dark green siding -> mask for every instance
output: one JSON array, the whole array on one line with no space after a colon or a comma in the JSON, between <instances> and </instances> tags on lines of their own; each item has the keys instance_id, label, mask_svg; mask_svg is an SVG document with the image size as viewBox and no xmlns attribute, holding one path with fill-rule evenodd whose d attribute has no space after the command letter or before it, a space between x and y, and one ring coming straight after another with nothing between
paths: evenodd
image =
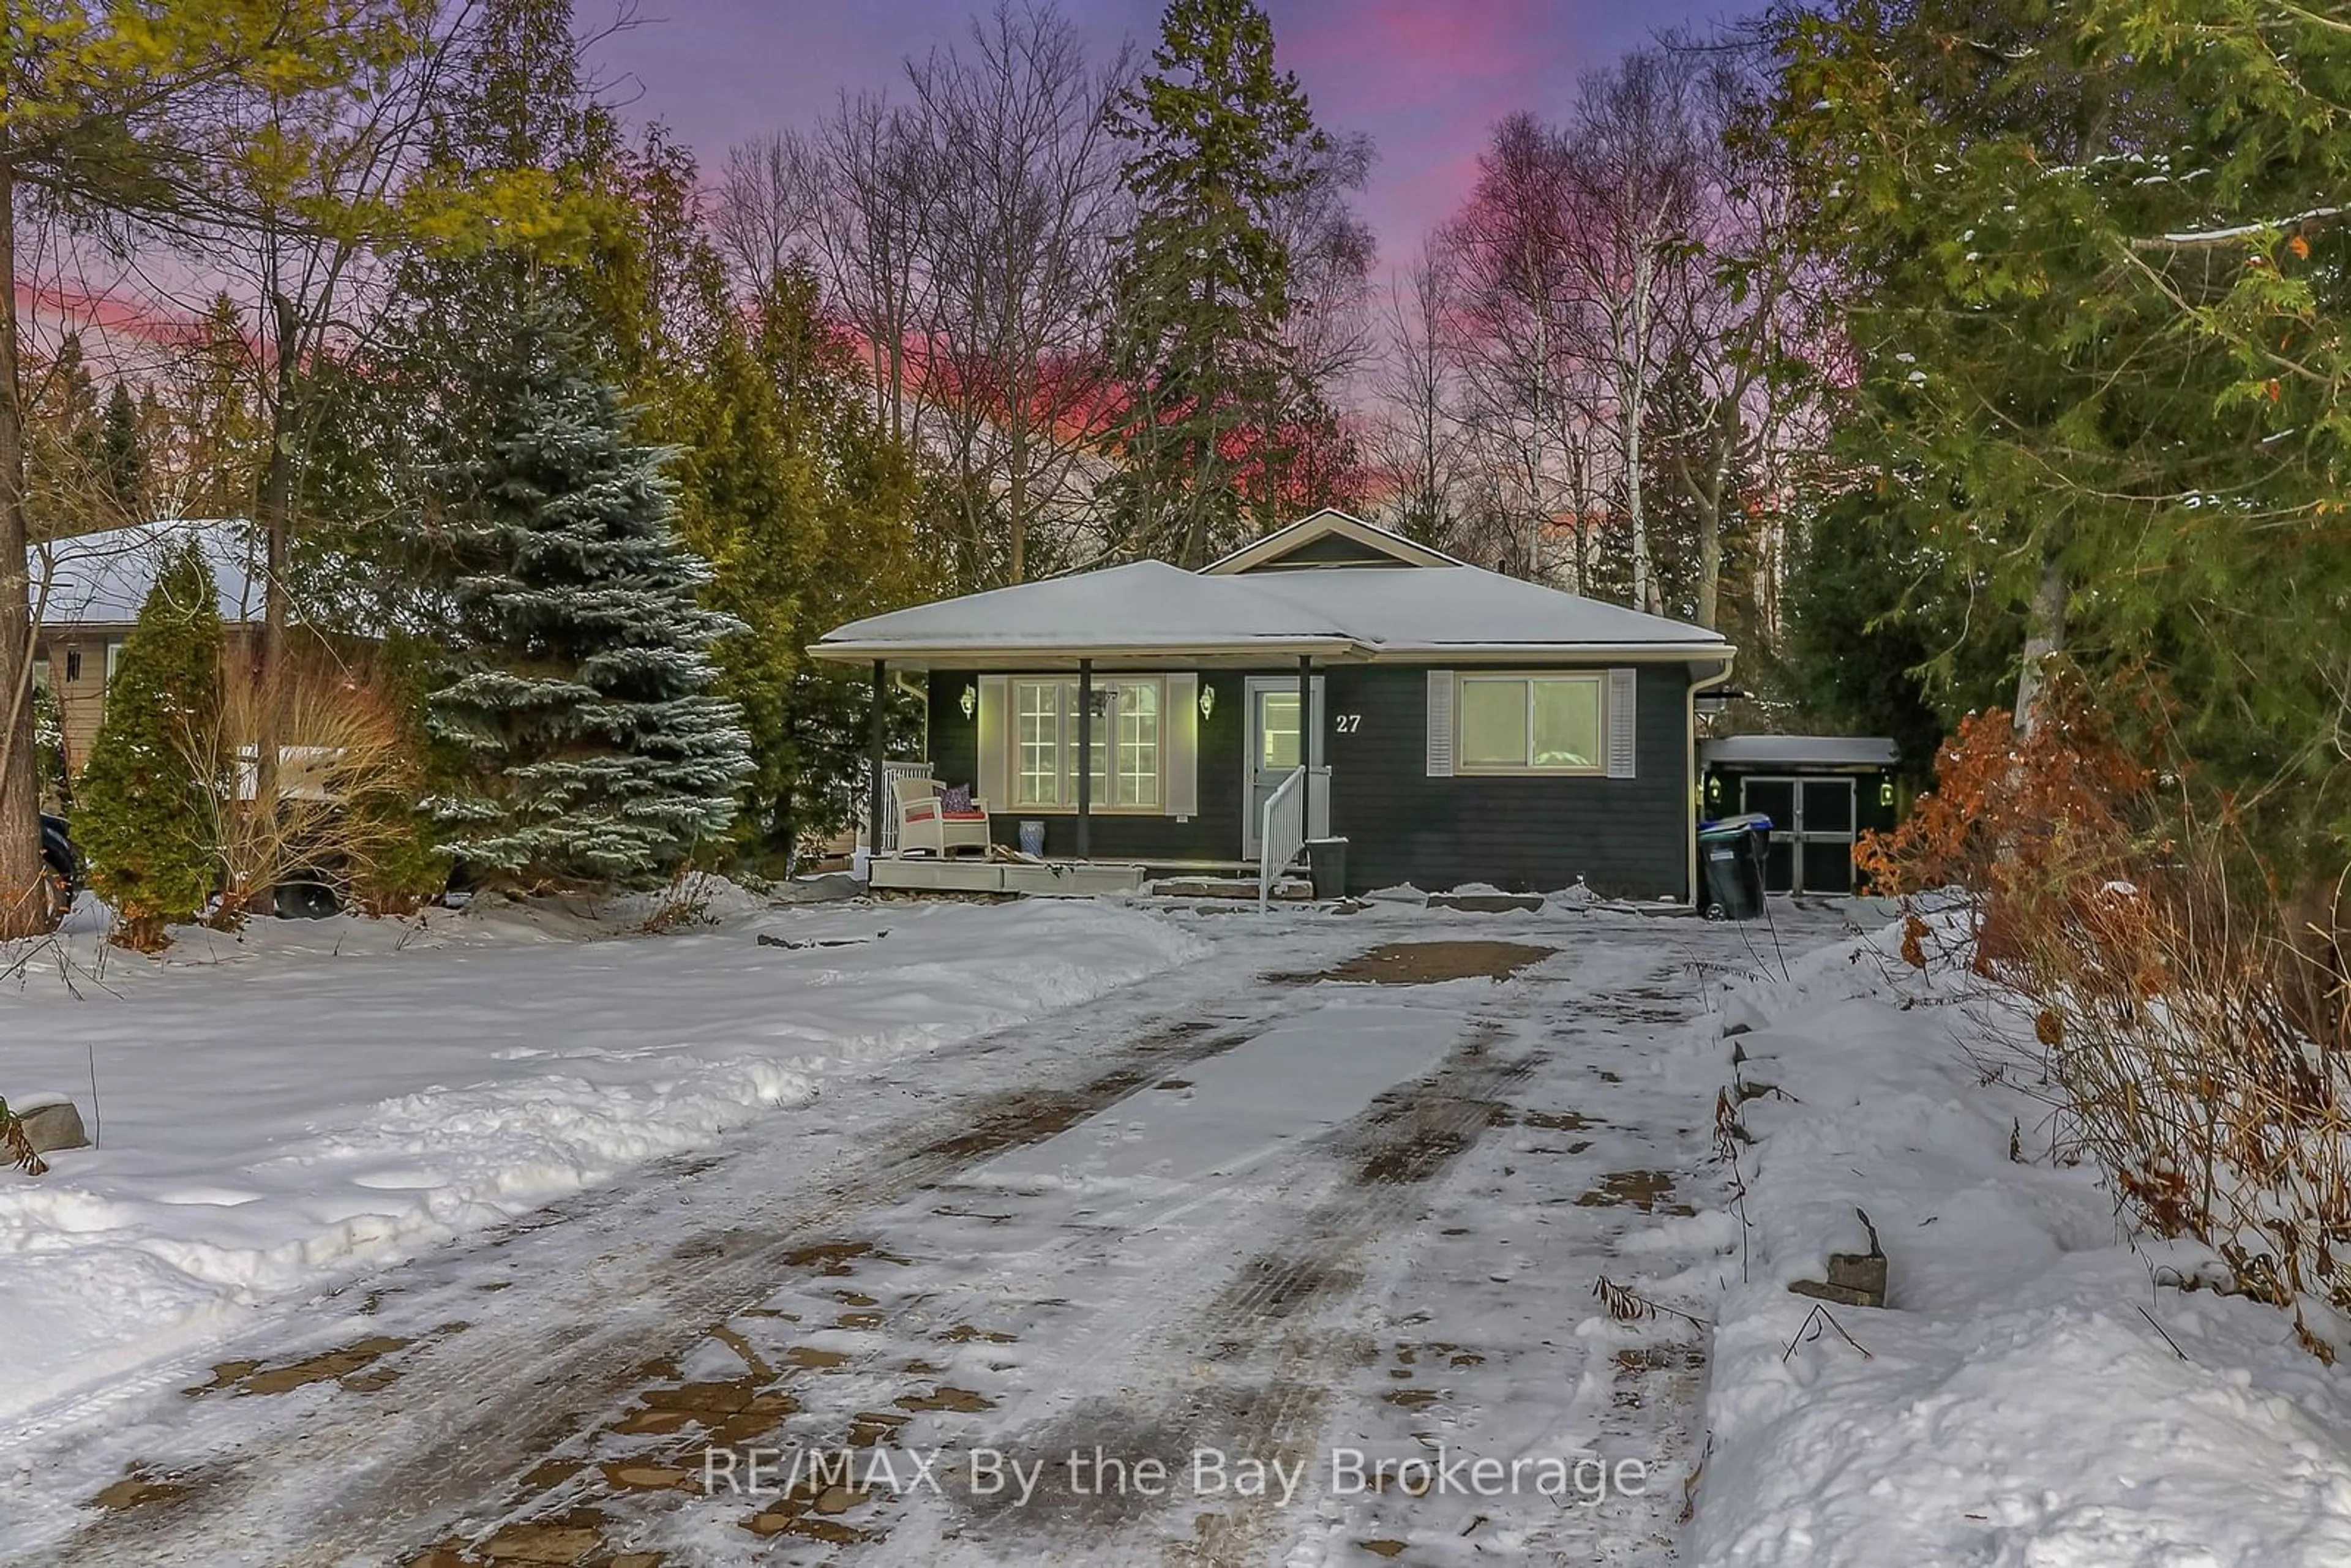
<instances>
[{"instance_id":1,"label":"dark green siding","mask_svg":"<svg viewBox=\"0 0 2351 1568\"><path fill-rule=\"evenodd\" d=\"M1298 566L1361 566L1406 568L1407 564L1386 551L1339 534L1331 534L1311 540L1248 570L1251 572L1263 571L1273 572Z\"/></svg>"},{"instance_id":2,"label":"dark green siding","mask_svg":"<svg viewBox=\"0 0 2351 1568\"><path fill-rule=\"evenodd\" d=\"M1329 708L1333 716L1361 715L1353 733L1328 733L1332 833L1349 840L1347 873L1351 892L1409 883L1429 891L1480 881L1511 891L1556 891L1583 878L1599 894L1639 898L1687 897L1692 808L1688 794L1687 676L1682 666L1643 667L1639 681L1635 779L1426 776L1426 669L1384 666L1335 666L1329 671Z\"/></svg>"},{"instance_id":3,"label":"dark green siding","mask_svg":"<svg viewBox=\"0 0 2351 1568\"><path fill-rule=\"evenodd\" d=\"M1687 897L1692 810L1688 796L1687 675L1680 665L1644 668L1640 676L1635 779L1426 777L1426 668L1336 664L1325 670L1324 745L1332 776L1331 831L1349 840L1348 884L1354 893L1407 882L1432 891L1479 881L1512 890L1555 891L1583 878L1600 894L1644 898ZM1212 716L1199 725L1198 811L1187 823L1163 817L1097 815L1091 821L1091 852L1097 858L1171 861L1237 859L1241 853L1247 678L1251 674L1295 680L1292 667L1201 674L1215 695ZM931 755L936 776L949 782L977 781L977 724L961 713L961 695L976 675L940 671L930 675ZM1071 814L1039 814L1046 823L1048 855L1074 856L1076 822ZM1016 845L1019 811L993 801L993 838ZM1356 715L1356 727L1342 734L1332 720Z\"/></svg>"}]
</instances>

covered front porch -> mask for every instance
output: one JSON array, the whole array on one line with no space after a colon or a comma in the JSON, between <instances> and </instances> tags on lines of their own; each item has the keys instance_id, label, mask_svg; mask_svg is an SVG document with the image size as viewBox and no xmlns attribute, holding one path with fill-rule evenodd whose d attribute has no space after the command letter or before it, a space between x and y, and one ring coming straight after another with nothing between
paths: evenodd
<instances>
[{"instance_id":1,"label":"covered front porch","mask_svg":"<svg viewBox=\"0 0 2351 1568\"><path fill-rule=\"evenodd\" d=\"M929 859L1035 867L1255 870L1268 881L1314 841L1311 861L1346 892L1488 883L1520 891L1579 883L1644 897L1687 898L1696 875L1693 694L1727 678L1732 653L1719 633L1488 572L1338 513L1319 513L1196 572L1148 559L914 606L837 628L809 650L871 677L874 701L867 811L882 879L1071 885L1079 873L908 868ZM911 687L928 706L918 757L887 755L893 686ZM889 783L893 767L917 770L935 784Z\"/></svg>"},{"instance_id":2,"label":"covered front porch","mask_svg":"<svg viewBox=\"0 0 2351 1568\"><path fill-rule=\"evenodd\" d=\"M1208 895L1279 881L1309 838L1329 832L1330 776L1322 741L1325 671L1314 653L1215 653L1194 648L1145 655L1133 650L978 661L967 651L944 669L923 658L873 658L866 666L872 696L865 813L869 881L876 889L1076 895L1141 891L1160 883ZM926 707L920 757L892 753L887 713L905 692L918 695Z\"/></svg>"}]
</instances>

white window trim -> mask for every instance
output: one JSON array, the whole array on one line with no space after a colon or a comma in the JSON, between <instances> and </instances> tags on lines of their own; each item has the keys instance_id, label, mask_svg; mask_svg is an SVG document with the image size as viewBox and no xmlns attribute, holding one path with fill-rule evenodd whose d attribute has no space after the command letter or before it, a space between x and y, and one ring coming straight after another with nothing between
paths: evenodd
<instances>
[{"instance_id":1,"label":"white window trim","mask_svg":"<svg viewBox=\"0 0 2351 1568\"><path fill-rule=\"evenodd\" d=\"M1074 816L1078 810L1073 793L1066 802L1050 805L1021 803L1019 797L1021 775L1019 728L1021 687L1057 683L1071 694L1063 714L1063 727L1059 740L1063 782L1074 789L1074 760L1077 746L1075 703L1076 676L1017 674L1008 680L1006 703L1007 723L1005 772L1007 785L1003 803L990 802L991 809L1006 815ZM1162 817L1176 814L1169 811L1169 759L1172 720L1169 710L1169 677L1164 674L1108 676L1097 679L1095 689L1147 685L1155 691L1159 728L1156 745L1156 801L1148 805L1114 805L1098 798L1088 800L1089 816ZM1104 758L1103 781L1114 793L1116 776L1116 714L1101 716L1092 726L1092 741L1097 755Z\"/></svg>"},{"instance_id":2,"label":"white window trim","mask_svg":"<svg viewBox=\"0 0 2351 1568\"><path fill-rule=\"evenodd\" d=\"M1452 709L1453 736L1452 773L1458 777L1607 777L1606 755L1609 733L1609 694L1606 672L1594 670L1482 670L1455 673ZM1518 764L1477 764L1467 761L1460 737L1465 688L1479 682L1527 682L1527 743L1531 753L1533 743L1533 681L1572 681L1588 685L1593 688L1595 702L1594 758L1589 765L1577 767Z\"/></svg>"}]
</instances>

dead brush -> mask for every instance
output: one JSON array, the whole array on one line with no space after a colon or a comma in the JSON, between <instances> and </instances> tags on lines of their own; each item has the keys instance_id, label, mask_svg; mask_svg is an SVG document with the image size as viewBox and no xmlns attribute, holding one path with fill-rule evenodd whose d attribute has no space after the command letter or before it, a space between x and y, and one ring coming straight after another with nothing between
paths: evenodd
<instances>
[{"instance_id":1,"label":"dead brush","mask_svg":"<svg viewBox=\"0 0 2351 1568\"><path fill-rule=\"evenodd\" d=\"M1710 1326L1706 1321L1678 1309L1665 1305L1603 1275L1596 1281L1593 1294L1612 1319L1621 1322L1637 1322L1662 1316L1674 1318L1702 1330Z\"/></svg>"},{"instance_id":2,"label":"dead brush","mask_svg":"<svg viewBox=\"0 0 2351 1568\"><path fill-rule=\"evenodd\" d=\"M1992 978L2032 1005L2054 1117L2056 1154L2085 1152L2106 1170L2140 1221L2159 1234L2193 1236L2227 1262L2240 1291L2292 1311L2310 1298L2351 1315L2351 1040L2339 1015L2297 1009L2291 998L2307 993L2305 952L2276 925L2275 910L2233 886L2218 843L2177 845L2168 865L2135 867L2136 881L2103 883L2095 894L2011 909L2010 956L1993 967Z\"/></svg>"},{"instance_id":3,"label":"dead brush","mask_svg":"<svg viewBox=\"0 0 2351 1568\"><path fill-rule=\"evenodd\" d=\"M638 928L643 935L660 935L688 925L712 924L715 918L709 913L714 893L714 878L688 864L675 872Z\"/></svg>"},{"instance_id":4,"label":"dead brush","mask_svg":"<svg viewBox=\"0 0 2351 1568\"><path fill-rule=\"evenodd\" d=\"M180 737L181 747L199 779L209 782L204 800L221 870L223 912L232 921L246 913L268 910L276 889L304 873L329 867L353 881L363 881L381 859L412 841L404 810L422 788L418 760L392 703L363 671L317 655L293 659L268 683L232 676L224 682L221 702ZM274 802L258 800L262 780L252 746L268 706L275 703L283 740Z\"/></svg>"},{"instance_id":5,"label":"dead brush","mask_svg":"<svg viewBox=\"0 0 2351 1568\"><path fill-rule=\"evenodd\" d=\"M1940 805L1867 846L1861 857L1887 887L1905 892L1958 883L1975 895L1977 915L1968 967L2028 1026L2041 1081L2012 1073L2008 1081L2049 1105L2052 1158L2096 1160L2136 1223L2159 1235L2193 1237L2226 1262L2236 1291L2294 1312L2303 1343L2330 1359L2334 1350L2304 1319L2312 1301L2351 1318L2351 1035L2337 913L2298 925L2226 810L2200 810L2184 780L2158 776L2116 747L2078 689L2059 694L2030 738L2018 739L1997 714L1970 723L1939 759Z\"/></svg>"},{"instance_id":6,"label":"dead brush","mask_svg":"<svg viewBox=\"0 0 2351 1568\"><path fill-rule=\"evenodd\" d=\"M5 1156L10 1166L28 1176L37 1176L46 1175L49 1168L26 1134L20 1118L9 1108L5 1100L0 1100L0 1156Z\"/></svg>"}]
</instances>

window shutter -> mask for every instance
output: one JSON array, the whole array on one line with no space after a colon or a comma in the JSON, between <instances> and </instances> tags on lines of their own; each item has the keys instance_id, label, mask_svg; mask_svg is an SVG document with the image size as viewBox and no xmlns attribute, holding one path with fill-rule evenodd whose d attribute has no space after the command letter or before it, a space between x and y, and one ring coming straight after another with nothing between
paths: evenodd
<instances>
[{"instance_id":1,"label":"window shutter","mask_svg":"<svg viewBox=\"0 0 2351 1568\"><path fill-rule=\"evenodd\" d=\"M978 793L995 810L1003 811L1011 809L1010 757L1011 753L1010 681L1006 675L982 675L978 681L979 696L977 734Z\"/></svg>"},{"instance_id":2,"label":"window shutter","mask_svg":"<svg viewBox=\"0 0 2351 1568\"><path fill-rule=\"evenodd\" d=\"M1455 770L1455 676L1451 670L1430 670L1427 674L1426 777L1451 777Z\"/></svg>"},{"instance_id":3,"label":"window shutter","mask_svg":"<svg viewBox=\"0 0 2351 1568\"><path fill-rule=\"evenodd\" d=\"M1163 815L1187 818L1197 813L1197 777L1198 676L1190 673L1167 675L1161 719L1164 734L1165 777Z\"/></svg>"},{"instance_id":4,"label":"window shutter","mask_svg":"<svg viewBox=\"0 0 2351 1568\"><path fill-rule=\"evenodd\" d=\"M1635 777L1638 669L1619 667L1608 671L1606 707L1606 777L1613 779L1631 779Z\"/></svg>"}]
</instances>

